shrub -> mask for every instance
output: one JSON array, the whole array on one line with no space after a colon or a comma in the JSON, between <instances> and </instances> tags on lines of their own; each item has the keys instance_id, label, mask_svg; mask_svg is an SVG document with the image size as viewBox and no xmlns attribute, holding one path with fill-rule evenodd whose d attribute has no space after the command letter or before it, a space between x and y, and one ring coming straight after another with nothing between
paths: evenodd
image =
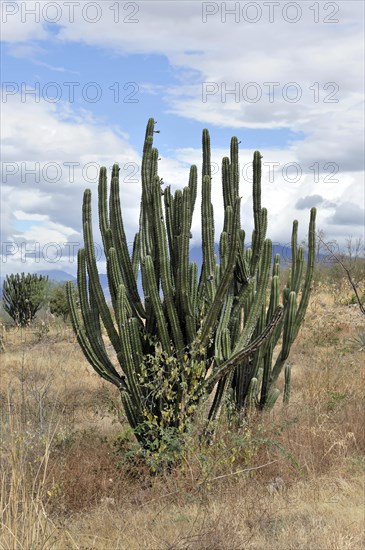
<instances>
[{"instance_id":1,"label":"shrub","mask_svg":"<svg viewBox=\"0 0 365 550\"><path fill-rule=\"evenodd\" d=\"M18 326L25 326L31 323L38 311L46 301L48 288L48 277L35 274L31 275L22 273L21 275L17 273L6 276L3 285L3 295L2 297L4 309L12 318Z\"/></svg>"},{"instance_id":2,"label":"shrub","mask_svg":"<svg viewBox=\"0 0 365 550\"><path fill-rule=\"evenodd\" d=\"M53 287L50 291L49 302L49 306L50 312L54 315L58 317L62 317L65 322L66 322L69 316L70 312L66 291L66 284L64 283ZM77 290L75 286L72 291L74 294L74 298L77 299Z\"/></svg>"}]
</instances>

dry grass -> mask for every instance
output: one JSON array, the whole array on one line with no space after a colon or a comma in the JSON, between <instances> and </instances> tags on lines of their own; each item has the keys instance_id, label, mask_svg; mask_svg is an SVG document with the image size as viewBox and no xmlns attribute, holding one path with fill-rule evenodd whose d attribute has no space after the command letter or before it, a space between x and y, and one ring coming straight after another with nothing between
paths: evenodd
<instances>
[{"instance_id":1,"label":"dry grass","mask_svg":"<svg viewBox=\"0 0 365 550\"><path fill-rule=\"evenodd\" d=\"M45 336L28 332L5 334L6 353L2 354L0 389L2 423L1 460L2 476L0 549L72 549L231 550L311 550L361 550L364 546L364 480L365 460L363 351L350 340L365 323L357 308L344 305L326 290L314 293L305 323L289 357L293 368L293 394L288 408L278 403L272 412L252 418L248 428L235 433L222 422L214 446L201 449L193 438L182 462L170 473L153 476L130 450L128 442L118 454L113 443L120 432L118 395L90 369L70 332L52 329Z\"/></svg>"},{"instance_id":2,"label":"dry grass","mask_svg":"<svg viewBox=\"0 0 365 550\"><path fill-rule=\"evenodd\" d=\"M49 517L46 510L49 492L47 485L48 464L52 442L54 434L48 432L41 437L39 433L33 431L28 425L23 423L21 413L8 398L7 421L3 422L2 429L1 465L2 470L0 504L1 516L1 536L0 541L2 549L15 549L52 548L57 539L58 529Z\"/></svg>"}]
</instances>

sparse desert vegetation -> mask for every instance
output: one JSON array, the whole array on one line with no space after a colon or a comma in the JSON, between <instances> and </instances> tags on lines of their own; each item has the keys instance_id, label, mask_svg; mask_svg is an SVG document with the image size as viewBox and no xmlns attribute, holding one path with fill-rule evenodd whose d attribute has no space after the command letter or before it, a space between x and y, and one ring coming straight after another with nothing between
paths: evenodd
<instances>
[{"instance_id":1,"label":"sparse desert vegetation","mask_svg":"<svg viewBox=\"0 0 365 550\"><path fill-rule=\"evenodd\" d=\"M360 550L364 545L364 353L358 335L364 332L364 318L356 304L351 304L351 294L346 293L346 281L320 284L317 279L304 324L293 346L289 361L293 368L291 401L287 407L279 400L272 411L258 414L243 426L232 429L233 418L221 417L213 446L199 445L197 434L190 434L179 464L156 475L141 461L127 422L120 424L123 415L117 390L90 369L69 326L61 321L44 321L27 328L5 328L2 334L6 352L1 354L1 519L0 548L5 549L142 549L161 550L200 549Z\"/></svg>"},{"instance_id":2,"label":"sparse desert vegetation","mask_svg":"<svg viewBox=\"0 0 365 550\"><path fill-rule=\"evenodd\" d=\"M2 30L1 163L0 376L0 550L365 550L365 331L364 164L362 127L364 3L351 0L298 2L88 1L0 1Z\"/></svg>"}]
</instances>

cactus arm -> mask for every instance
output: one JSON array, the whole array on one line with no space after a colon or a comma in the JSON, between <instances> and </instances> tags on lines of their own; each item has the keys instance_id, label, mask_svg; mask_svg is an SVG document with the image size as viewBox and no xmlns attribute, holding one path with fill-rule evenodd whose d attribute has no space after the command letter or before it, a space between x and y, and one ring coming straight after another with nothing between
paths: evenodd
<instances>
[{"instance_id":1,"label":"cactus arm","mask_svg":"<svg viewBox=\"0 0 365 550\"><path fill-rule=\"evenodd\" d=\"M280 390L276 388L272 388L274 389L271 389L267 397L264 408L267 410L271 409L275 404L280 394Z\"/></svg>"},{"instance_id":2,"label":"cactus arm","mask_svg":"<svg viewBox=\"0 0 365 550\"><path fill-rule=\"evenodd\" d=\"M172 277L167 248L167 242L166 233L161 203L161 196L158 178L155 178L153 194L153 202L154 224L156 231L158 254L161 273L161 282L165 300L169 320L176 349L179 355L183 354L184 342L178 317L173 298Z\"/></svg>"},{"instance_id":3,"label":"cactus arm","mask_svg":"<svg viewBox=\"0 0 365 550\"><path fill-rule=\"evenodd\" d=\"M208 299L212 302L214 298L215 282L214 237L214 228L213 207L211 201L211 177L207 175L203 177L202 190L201 222L202 232L202 240L203 262L202 269L203 277L201 282L207 293Z\"/></svg>"},{"instance_id":4,"label":"cactus arm","mask_svg":"<svg viewBox=\"0 0 365 550\"><path fill-rule=\"evenodd\" d=\"M228 359L231 354L227 347L227 341L224 342L229 334L228 327L234 296L233 290L231 286L225 299L222 310L216 333L215 344L215 356L221 361Z\"/></svg>"},{"instance_id":5,"label":"cactus arm","mask_svg":"<svg viewBox=\"0 0 365 550\"><path fill-rule=\"evenodd\" d=\"M241 365L236 369L235 390L235 395L238 403L244 403L246 394L247 394L251 378L254 377L262 361L262 353L269 340L268 338L264 345L260 347L257 353L250 357ZM261 312L257 321L255 330L251 339L257 338L265 330L266 310L266 305L264 301L261 306Z\"/></svg>"},{"instance_id":6,"label":"cactus arm","mask_svg":"<svg viewBox=\"0 0 365 550\"><path fill-rule=\"evenodd\" d=\"M247 357L254 353L256 351L263 345L270 336L276 325L277 325L281 318L283 311L280 305L275 312L272 319L260 336L243 349L233 354L230 359L221 364L216 371L207 378L202 385L204 390L209 394L213 389L216 383L227 374Z\"/></svg>"},{"instance_id":7,"label":"cactus arm","mask_svg":"<svg viewBox=\"0 0 365 550\"><path fill-rule=\"evenodd\" d=\"M254 358L254 362L251 375L255 378L257 372L261 370L262 374L258 388L261 388L261 395L267 395L268 391L269 381L271 373L271 368L273 352L282 330L283 321L285 316L283 315L277 324L270 337L260 349L258 354ZM278 306L279 306L280 292L279 276L275 274L272 278L271 285L270 301L266 316L266 324L268 324ZM238 396L238 403L242 402L242 396L243 395ZM277 273L277 269L274 263L273 273ZM264 396L261 401L265 401ZM261 364L263 364L263 368L261 368Z\"/></svg>"},{"instance_id":8,"label":"cactus arm","mask_svg":"<svg viewBox=\"0 0 365 550\"><path fill-rule=\"evenodd\" d=\"M145 267L145 271L149 290L149 294L154 311L157 322L159 333L160 340L163 348L166 353L171 353L171 348L170 339L168 331L168 327L166 321L161 302L156 283L154 271L154 267L152 259L150 256L146 256L144 261Z\"/></svg>"},{"instance_id":9,"label":"cactus arm","mask_svg":"<svg viewBox=\"0 0 365 550\"><path fill-rule=\"evenodd\" d=\"M237 256L238 236L239 211L240 207L240 198L237 198L234 209L233 232L232 240L226 267L225 272L221 279L216 293L213 302L210 307L202 328L200 339L203 347L207 345L211 332L214 328L222 307L225 294L230 284L232 279Z\"/></svg>"},{"instance_id":10,"label":"cactus arm","mask_svg":"<svg viewBox=\"0 0 365 550\"><path fill-rule=\"evenodd\" d=\"M183 318L185 318L187 338L187 342L192 342L196 335L196 329L193 314L193 308L191 299L191 295L189 291L189 248L191 221L191 204L190 191L189 187L186 187L183 192L183 203L182 226L181 234L179 238L180 242L179 253L178 282L177 287L179 296L178 299L181 305L181 314Z\"/></svg>"},{"instance_id":11,"label":"cactus arm","mask_svg":"<svg viewBox=\"0 0 365 550\"><path fill-rule=\"evenodd\" d=\"M117 305L117 300L118 286L122 281L122 277L120 271L119 266L117 262L113 262L113 257L115 257L115 250L112 246L108 249L108 253L106 263L106 267L108 283L113 309L115 312ZM113 263L116 263L116 268L113 274ZM118 274L115 272L118 271Z\"/></svg>"},{"instance_id":12,"label":"cactus arm","mask_svg":"<svg viewBox=\"0 0 365 550\"><path fill-rule=\"evenodd\" d=\"M106 303L98 275L91 224L91 191L87 189L84 194L83 211L83 217L84 221L83 225L84 235L85 249L88 273L90 278L92 290L95 297L99 312L110 339L117 352L120 352L120 347L118 335L116 330L108 307Z\"/></svg>"},{"instance_id":13,"label":"cactus arm","mask_svg":"<svg viewBox=\"0 0 365 550\"><path fill-rule=\"evenodd\" d=\"M234 327L237 327L240 323L240 318L243 307L249 295L252 291L256 284L256 276L251 278L247 284L242 285L239 291L235 296L234 304L233 305L231 317L229 325L231 332L234 331Z\"/></svg>"},{"instance_id":14,"label":"cactus arm","mask_svg":"<svg viewBox=\"0 0 365 550\"><path fill-rule=\"evenodd\" d=\"M265 297L269 274L272 251L272 245L271 240L267 239L264 244L263 256L256 293L247 320L245 320L245 326L239 339L234 351L236 352L240 349L243 349L249 342L255 329L257 321L259 317L262 303Z\"/></svg>"},{"instance_id":15,"label":"cactus arm","mask_svg":"<svg viewBox=\"0 0 365 550\"><path fill-rule=\"evenodd\" d=\"M261 225L261 161L262 157L259 151L255 151L253 159L253 204L254 224L254 228L252 242L252 248L253 254L252 254L250 270L251 270L251 276L254 275L259 261L262 244Z\"/></svg>"},{"instance_id":16,"label":"cactus arm","mask_svg":"<svg viewBox=\"0 0 365 550\"><path fill-rule=\"evenodd\" d=\"M290 287L293 291L294 289L294 282L296 278L297 274L297 249L298 249L297 245L298 225L298 221L294 219L293 224L291 242L291 252L292 256L291 265L291 283Z\"/></svg>"},{"instance_id":17,"label":"cactus arm","mask_svg":"<svg viewBox=\"0 0 365 550\"><path fill-rule=\"evenodd\" d=\"M312 207L310 215L310 220L308 238L308 255L306 275L303 287L301 300L299 305L295 322L295 327L293 335L293 338L296 338L301 324L304 318L308 305L313 281L314 265L315 260L316 240L315 236L316 234L315 224L316 216L316 209Z\"/></svg>"},{"instance_id":18,"label":"cactus arm","mask_svg":"<svg viewBox=\"0 0 365 550\"><path fill-rule=\"evenodd\" d=\"M137 374L140 374L141 370L141 367L143 359L143 351L142 344L141 340L143 332L141 330L139 323L135 317L129 317L129 331L132 351L135 368Z\"/></svg>"},{"instance_id":19,"label":"cactus arm","mask_svg":"<svg viewBox=\"0 0 365 550\"><path fill-rule=\"evenodd\" d=\"M226 268L229 247L228 244L228 233L224 230L221 234L219 247L220 257L220 272L223 274ZM227 207L226 211L228 210L232 211L231 207Z\"/></svg>"},{"instance_id":20,"label":"cactus arm","mask_svg":"<svg viewBox=\"0 0 365 550\"><path fill-rule=\"evenodd\" d=\"M122 275L119 267L117 255L116 251L113 246L109 251L108 265L109 267L111 279L112 279L116 297L114 311L117 311L118 307L118 297L120 285L124 284ZM125 304L127 317L133 317L133 310L128 295L127 298L124 302ZM143 322L139 316L136 316L141 326L143 326Z\"/></svg>"},{"instance_id":21,"label":"cactus arm","mask_svg":"<svg viewBox=\"0 0 365 550\"><path fill-rule=\"evenodd\" d=\"M304 265L304 251L303 247L299 247L298 251L297 252L297 264L298 266L295 279L293 282L294 282L294 288L291 289L298 293L299 291L302 278L303 271Z\"/></svg>"},{"instance_id":22,"label":"cactus arm","mask_svg":"<svg viewBox=\"0 0 365 550\"><path fill-rule=\"evenodd\" d=\"M99 313L92 292L91 286L89 283L89 301L87 294L87 286L86 267L85 252L83 248L78 251L78 269L77 276L79 297L85 335L85 341L88 340L89 346L100 363L104 365L106 371L110 372L114 377L118 377L118 374L106 353L105 346L102 338L101 329L99 321Z\"/></svg>"},{"instance_id":23,"label":"cactus arm","mask_svg":"<svg viewBox=\"0 0 365 550\"><path fill-rule=\"evenodd\" d=\"M263 368L261 388L260 404L260 408L263 409L267 401L270 389L270 379L272 360L273 351L274 347L271 341L269 341L268 348L266 351L266 354L263 361Z\"/></svg>"},{"instance_id":24,"label":"cactus arm","mask_svg":"<svg viewBox=\"0 0 365 550\"><path fill-rule=\"evenodd\" d=\"M291 385L291 369L290 365L286 365L284 370L285 380L283 398L283 402L286 406L288 404L290 399Z\"/></svg>"},{"instance_id":25,"label":"cactus arm","mask_svg":"<svg viewBox=\"0 0 365 550\"><path fill-rule=\"evenodd\" d=\"M232 137L230 147L230 178L231 200L231 204L233 207L235 199L239 196L239 160L238 145L238 141L237 137Z\"/></svg>"},{"instance_id":26,"label":"cactus arm","mask_svg":"<svg viewBox=\"0 0 365 550\"><path fill-rule=\"evenodd\" d=\"M246 285L250 280L250 268L246 260L244 252L244 248L245 232L242 230L240 230L240 243L237 261L237 279L242 285Z\"/></svg>"},{"instance_id":27,"label":"cactus arm","mask_svg":"<svg viewBox=\"0 0 365 550\"><path fill-rule=\"evenodd\" d=\"M143 448L145 442L142 434L140 434L138 430L136 430L139 424L139 419L136 413L133 402L130 395L128 391L127 392L124 388L120 391L122 403L129 423L134 432L137 439Z\"/></svg>"},{"instance_id":28,"label":"cactus arm","mask_svg":"<svg viewBox=\"0 0 365 550\"><path fill-rule=\"evenodd\" d=\"M97 373L104 379L120 388L127 390L127 387L124 376L120 376L118 373L114 374L113 370L109 370L98 357L93 350L82 326L81 321L78 317L76 309L76 306L72 290L72 282L70 281L66 283L67 296L70 312L70 316L73 328L78 342L87 360Z\"/></svg>"},{"instance_id":29,"label":"cactus arm","mask_svg":"<svg viewBox=\"0 0 365 550\"><path fill-rule=\"evenodd\" d=\"M176 280L177 260L177 253L175 240L174 221L174 213L175 209L174 202L174 196L172 195L170 186L167 186L164 191L164 202L165 214L166 226L168 241L169 250L172 266L174 277Z\"/></svg>"},{"instance_id":30,"label":"cactus arm","mask_svg":"<svg viewBox=\"0 0 365 550\"><path fill-rule=\"evenodd\" d=\"M107 172L105 167L101 167L99 175L98 194L98 203L99 225L100 232L102 237L105 254L107 257L107 253L112 243L111 242L107 235L107 231L110 227L108 218L107 197Z\"/></svg>"},{"instance_id":31,"label":"cactus arm","mask_svg":"<svg viewBox=\"0 0 365 550\"><path fill-rule=\"evenodd\" d=\"M282 349L280 354L282 362L288 358L290 349L293 341L294 332L295 328L295 320L297 312L296 293L291 291L289 295L287 306L287 310L284 322L284 327Z\"/></svg>"},{"instance_id":32,"label":"cactus arm","mask_svg":"<svg viewBox=\"0 0 365 550\"><path fill-rule=\"evenodd\" d=\"M299 306L296 312L295 321L294 319L291 339L294 341L296 337L308 306L313 278L315 255L315 230L316 208L311 208L308 238L308 256L306 274ZM283 358L281 353L280 353L272 370L271 379L271 385L275 384L286 361L287 357Z\"/></svg>"},{"instance_id":33,"label":"cactus arm","mask_svg":"<svg viewBox=\"0 0 365 550\"><path fill-rule=\"evenodd\" d=\"M198 267L196 262L189 262L189 291L191 298L192 307L193 313L194 318L196 319L198 314L198 305L197 301L198 295Z\"/></svg>"},{"instance_id":34,"label":"cactus arm","mask_svg":"<svg viewBox=\"0 0 365 550\"><path fill-rule=\"evenodd\" d=\"M154 259L155 257L154 248L152 219L153 219L151 210L152 202L151 171L153 135L155 122L153 118L150 118L147 124L143 150L141 171L142 183L141 211L140 214L141 248L141 260L143 261L145 256L149 255Z\"/></svg>"},{"instance_id":35,"label":"cactus arm","mask_svg":"<svg viewBox=\"0 0 365 550\"><path fill-rule=\"evenodd\" d=\"M100 314L105 327L112 344L115 348L115 349L119 351L119 345L118 336L108 307L105 299L98 275L95 254L93 247L92 231L89 222L85 222L84 227L84 236L88 273L90 278L92 290L95 297Z\"/></svg>"},{"instance_id":36,"label":"cactus arm","mask_svg":"<svg viewBox=\"0 0 365 550\"><path fill-rule=\"evenodd\" d=\"M279 276L280 274L280 254L277 253L275 256L273 266L272 276Z\"/></svg>"},{"instance_id":37,"label":"cactus arm","mask_svg":"<svg viewBox=\"0 0 365 550\"><path fill-rule=\"evenodd\" d=\"M262 247L263 242L264 242L267 230L268 220L268 213L266 208L262 208L261 211L260 227L261 245Z\"/></svg>"},{"instance_id":38,"label":"cactus arm","mask_svg":"<svg viewBox=\"0 0 365 550\"><path fill-rule=\"evenodd\" d=\"M110 223L113 236L113 241L122 275L125 286L130 297L132 307L135 309L137 315L145 319L145 312L138 292L136 280L134 273L133 268L128 249L127 241L125 233L121 210L119 186L119 176L115 175L112 179L111 185L110 204ZM117 167L116 166L115 172L117 175Z\"/></svg>"},{"instance_id":39,"label":"cactus arm","mask_svg":"<svg viewBox=\"0 0 365 550\"><path fill-rule=\"evenodd\" d=\"M151 150L151 158L150 171L150 175L149 179L151 185L155 178L158 174L158 149L154 147ZM161 180L160 183L161 185Z\"/></svg>"},{"instance_id":40,"label":"cactus arm","mask_svg":"<svg viewBox=\"0 0 365 550\"><path fill-rule=\"evenodd\" d=\"M141 257L141 265L140 263L141 270L141 274L142 284L144 295L144 307L146 312L146 316L145 329L147 334L155 334L155 330L157 325L156 320L155 314L150 295L150 290L148 284L148 278L145 267L145 261L146 256Z\"/></svg>"},{"instance_id":41,"label":"cactus arm","mask_svg":"<svg viewBox=\"0 0 365 550\"><path fill-rule=\"evenodd\" d=\"M178 283L178 275L180 256L180 240L182 229L182 220L183 198L183 194L181 190L177 189L174 195L173 205L174 205L173 211L172 226L172 249L170 249L171 264L172 264L171 268L174 284L177 285Z\"/></svg>"},{"instance_id":42,"label":"cactus arm","mask_svg":"<svg viewBox=\"0 0 365 550\"><path fill-rule=\"evenodd\" d=\"M230 382L229 377L225 376L220 378L217 384L217 388L214 397L213 402L209 411L208 418L208 423L215 421L219 414L221 409L223 398L225 394L226 389ZM210 393L210 387L207 391Z\"/></svg>"},{"instance_id":43,"label":"cactus arm","mask_svg":"<svg viewBox=\"0 0 365 550\"><path fill-rule=\"evenodd\" d=\"M258 383L258 379L256 377L252 377L249 384L248 388L246 402L247 400L247 408L249 412L253 411L257 402Z\"/></svg>"},{"instance_id":44,"label":"cactus arm","mask_svg":"<svg viewBox=\"0 0 365 550\"><path fill-rule=\"evenodd\" d=\"M268 309L267 314L267 323L275 310L279 304L280 296L280 285L279 276L275 274L272 278L271 283L271 287L270 300Z\"/></svg>"},{"instance_id":45,"label":"cactus arm","mask_svg":"<svg viewBox=\"0 0 365 550\"><path fill-rule=\"evenodd\" d=\"M291 243L291 248L292 262L291 269L289 286L291 291L298 293L301 281L302 274L303 270L304 260L304 251L302 247L298 248L297 244L298 226L298 221L294 219L293 225Z\"/></svg>"},{"instance_id":46,"label":"cactus arm","mask_svg":"<svg viewBox=\"0 0 365 550\"><path fill-rule=\"evenodd\" d=\"M197 167L196 165L192 165L190 169L189 176L189 181L188 185L190 192L190 226L191 224L192 218L195 206L197 195L197 180L198 176L197 171Z\"/></svg>"},{"instance_id":47,"label":"cactus arm","mask_svg":"<svg viewBox=\"0 0 365 550\"><path fill-rule=\"evenodd\" d=\"M142 405L143 401L141 392L136 374L136 366L134 363L134 357L131 345L129 327L129 320L126 315L126 290L124 284L120 284L118 291L118 305L116 313L116 318L118 326L121 344L121 349L118 358L124 365L124 369L131 398L134 410L140 422L142 418Z\"/></svg>"},{"instance_id":48,"label":"cactus arm","mask_svg":"<svg viewBox=\"0 0 365 550\"><path fill-rule=\"evenodd\" d=\"M282 366L288 357L293 340L293 335L297 310L296 297L296 293L292 290L289 294L285 309L282 349L279 355L279 362ZM260 407L263 408L267 405L271 389L273 386L271 368L274 345L276 343L273 337L269 343L267 352L264 359L264 364L263 379L261 391Z\"/></svg>"},{"instance_id":49,"label":"cactus arm","mask_svg":"<svg viewBox=\"0 0 365 550\"><path fill-rule=\"evenodd\" d=\"M132 270L136 281L137 281L140 261L140 234L138 231L135 235L133 244L132 259Z\"/></svg>"},{"instance_id":50,"label":"cactus arm","mask_svg":"<svg viewBox=\"0 0 365 550\"><path fill-rule=\"evenodd\" d=\"M209 132L207 129L203 129L202 136L202 149L203 155L202 172L202 176L209 176L211 179L211 160L210 137Z\"/></svg>"},{"instance_id":51,"label":"cactus arm","mask_svg":"<svg viewBox=\"0 0 365 550\"><path fill-rule=\"evenodd\" d=\"M141 171L142 185L142 192L140 210L139 230L140 236L140 261L142 281L142 285L144 293L144 306L146 313L146 329L147 333L154 334L156 325L156 321L153 308L151 302L144 265L144 259L148 254L155 261L155 247L153 225L152 200L152 193L150 177L151 175L151 160L154 128L155 122L153 118L150 118L147 124L143 150ZM159 285L157 279L155 284Z\"/></svg>"},{"instance_id":52,"label":"cactus arm","mask_svg":"<svg viewBox=\"0 0 365 550\"><path fill-rule=\"evenodd\" d=\"M201 286L200 293L206 288L207 298L212 302L215 294L215 282L214 278L215 272L214 247L214 221L213 206L211 200L211 162L210 139L208 130L204 129L202 135L203 160L202 169L202 190L201 213L202 245L203 260L202 267L202 275L200 283Z\"/></svg>"},{"instance_id":53,"label":"cactus arm","mask_svg":"<svg viewBox=\"0 0 365 550\"><path fill-rule=\"evenodd\" d=\"M183 191L181 221L181 229L178 241L179 257L177 275L176 287L178 294L177 298L182 307L182 310L185 315L190 311L191 314L191 306L188 300L188 277L189 255L190 223L190 190L187 186Z\"/></svg>"},{"instance_id":54,"label":"cactus arm","mask_svg":"<svg viewBox=\"0 0 365 550\"><path fill-rule=\"evenodd\" d=\"M234 201L231 193L230 178L230 160L227 156L222 159L222 167L221 171L222 177L222 185L223 197L224 211L226 211L227 206L233 206Z\"/></svg>"}]
</instances>

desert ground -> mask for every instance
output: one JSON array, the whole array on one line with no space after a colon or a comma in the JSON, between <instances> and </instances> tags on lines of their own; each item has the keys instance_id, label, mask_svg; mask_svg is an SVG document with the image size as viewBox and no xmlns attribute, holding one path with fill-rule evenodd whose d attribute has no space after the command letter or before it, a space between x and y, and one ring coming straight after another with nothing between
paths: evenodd
<instances>
[{"instance_id":1,"label":"desert ground","mask_svg":"<svg viewBox=\"0 0 365 550\"><path fill-rule=\"evenodd\" d=\"M71 328L60 320L39 320L26 330L3 326L3 351L1 355L0 401L1 409L1 510L0 549L38 549L219 550L359 550L365 547L364 520L365 425L364 420L364 317L356 304L351 303L345 280L343 285L327 283L315 285L305 321L293 346L289 359L292 369L292 391L290 405L284 406L280 398L271 412L253 414L244 425L234 428L227 415L223 415L213 444L205 447L194 432L190 434L180 463L166 471L153 472L141 459L122 412L117 390L105 382L91 369L79 348Z\"/></svg>"}]
</instances>

